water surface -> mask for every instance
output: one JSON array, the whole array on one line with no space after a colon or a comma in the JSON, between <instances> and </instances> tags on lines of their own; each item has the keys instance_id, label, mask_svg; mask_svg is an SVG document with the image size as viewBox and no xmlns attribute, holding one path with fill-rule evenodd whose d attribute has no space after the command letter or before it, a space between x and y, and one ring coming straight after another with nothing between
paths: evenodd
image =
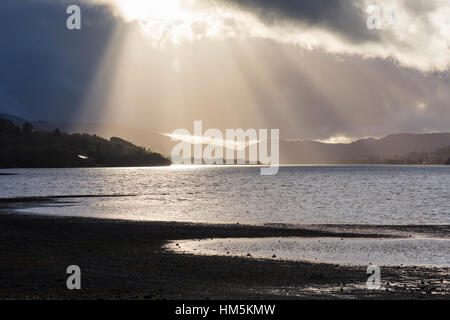
<instances>
[{"instance_id":1,"label":"water surface","mask_svg":"<svg viewBox=\"0 0 450 320\"><path fill-rule=\"evenodd\" d=\"M211 255L225 255L246 256L295 260L302 260L361 265L375 264L380 266L385 265L414 265L450 267L450 239L365 239L321 238L296 238L291 238L217 239L197 241L189 240L173 242L167 247L177 252Z\"/></svg>"},{"instance_id":2,"label":"water surface","mask_svg":"<svg viewBox=\"0 0 450 320\"><path fill-rule=\"evenodd\" d=\"M272 223L305 224L330 223L363 224L447 224L450 220L450 166L294 166L282 167L276 176L261 176L259 167L211 166L178 167L140 168L47 169L21 169L1 170L1 172L18 174L0 176L0 198L26 196L132 194L132 197L106 198L89 198L73 199L72 204L42 206L24 210L33 213L56 215L143 220L206 222L217 223L247 223L251 224Z\"/></svg>"}]
</instances>

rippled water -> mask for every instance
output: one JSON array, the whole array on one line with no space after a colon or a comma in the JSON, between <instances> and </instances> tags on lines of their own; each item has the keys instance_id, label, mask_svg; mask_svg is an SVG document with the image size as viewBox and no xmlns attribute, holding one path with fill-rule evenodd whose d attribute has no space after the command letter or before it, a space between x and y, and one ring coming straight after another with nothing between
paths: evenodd
<instances>
[{"instance_id":1,"label":"rippled water","mask_svg":"<svg viewBox=\"0 0 450 320\"><path fill-rule=\"evenodd\" d=\"M270 258L277 258L293 260L303 260L366 265L370 263L378 265L421 265L450 267L450 239L352 239L330 238L315 238L311 239L299 238L280 238L244 239L217 239L196 241L192 240L178 241L171 243L168 247L177 252L211 255L228 255L245 256L249 254L253 257Z\"/></svg>"},{"instance_id":2,"label":"rippled water","mask_svg":"<svg viewBox=\"0 0 450 320\"><path fill-rule=\"evenodd\" d=\"M54 169L17 169L0 171L17 173L17 175L0 176L0 197L72 195L133 194L133 197L105 198L89 198L73 199L73 203L59 206L52 205L27 209L30 213L144 220L155 220L238 223L352 223L375 224L406 224L410 223L445 224L450 222L450 166L314 166L282 167L276 176L261 176L258 167L193 167L136 168Z\"/></svg>"}]
</instances>

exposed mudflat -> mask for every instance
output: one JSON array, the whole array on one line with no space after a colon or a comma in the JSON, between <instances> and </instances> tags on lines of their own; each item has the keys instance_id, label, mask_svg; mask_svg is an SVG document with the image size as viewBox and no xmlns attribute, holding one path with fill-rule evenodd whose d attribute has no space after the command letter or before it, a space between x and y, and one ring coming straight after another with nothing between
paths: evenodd
<instances>
[{"instance_id":1,"label":"exposed mudflat","mask_svg":"<svg viewBox=\"0 0 450 320\"><path fill-rule=\"evenodd\" d=\"M284 237L335 237L350 238L359 237L394 238L413 237L426 235L436 238L449 238L450 225L426 226L365 226L347 225L281 226L214 225L167 222L141 222L12 214L4 212L0 214L0 298L5 299L252 299L344 298L377 299L448 299L450 295L450 268L440 267L400 266L382 267L382 288L378 290L368 290L365 284L368 277L366 273L367 266L354 266L325 263L299 262L276 259L260 259L249 257L207 256L173 253L163 248L171 240L219 238ZM82 272L82 290L67 290L66 285L66 268L70 265L79 265Z\"/></svg>"}]
</instances>

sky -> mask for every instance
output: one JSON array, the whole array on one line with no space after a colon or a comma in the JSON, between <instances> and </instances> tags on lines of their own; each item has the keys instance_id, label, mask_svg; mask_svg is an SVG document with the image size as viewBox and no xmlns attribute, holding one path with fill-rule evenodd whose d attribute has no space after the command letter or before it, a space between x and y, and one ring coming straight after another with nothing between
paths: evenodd
<instances>
[{"instance_id":1,"label":"sky","mask_svg":"<svg viewBox=\"0 0 450 320\"><path fill-rule=\"evenodd\" d=\"M377 1L327 0L301 1L287 0L92 0L1 0L0 8L0 112L14 114L31 120L95 122L108 123L169 133L178 128L193 130L194 120L203 120L203 128L255 128L280 129L280 137L287 139L311 139L332 142L344 142L368 136L380 137L393 133L450 131L450 0L381 0ZM68 30L66 26L66 7L76 3L81 9L81 30Z\"/></svg>"}]
</instances>

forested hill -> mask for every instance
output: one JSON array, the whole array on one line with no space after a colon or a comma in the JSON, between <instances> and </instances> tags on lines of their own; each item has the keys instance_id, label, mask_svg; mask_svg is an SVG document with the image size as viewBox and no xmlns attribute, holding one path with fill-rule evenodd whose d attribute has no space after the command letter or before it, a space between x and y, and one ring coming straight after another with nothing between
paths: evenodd
<instances>
[{"instance_id":1,"label":"forested hill","mask_svg":"<svg viewBox=\"0 0 450 320\"><path fill-rule=\"evenodd\" d=\"M95 135L81 134L70 134L62 133L57 129L51 132L37 131L28 122L20 126L14 125L10 120L0 119L0 168L51 168L74 167L106 167L157 166L170 165L170 160L157 153L136 146L131 143L119 138L112 138L108 141Z\"/></svg>"}]
</instances>

